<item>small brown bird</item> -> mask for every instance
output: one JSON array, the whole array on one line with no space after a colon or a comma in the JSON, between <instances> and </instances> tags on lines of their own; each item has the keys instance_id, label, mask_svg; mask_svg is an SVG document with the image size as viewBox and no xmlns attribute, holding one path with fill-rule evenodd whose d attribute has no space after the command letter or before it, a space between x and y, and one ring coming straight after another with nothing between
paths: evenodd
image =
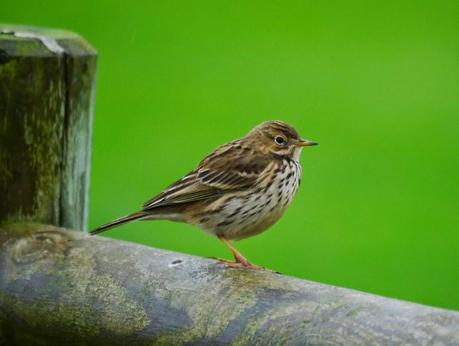
<instances>
[{"instance_id":1,"label":"small brown bird","mask_svg":"<svg viewBox=\"0 0 459 346\"><path fill-rule=\"evenodd\" d=\"M171 185L158 195L146 202L142 210L115 220L93 230L90 234L95 234L134 220L150 220L163 219L193 224L222 240L232 253L236 261L220 260L224 264L234 267L259 268L241 255L229 241L242 239L261 233L275 223L282 215L291 202L300 183L301 176L300 155L303 147L317 145L314 141L301 139L297 132L292 126L280 121L267 121L257 126L244 137L221 146L202 160L196 169Z\"/></svg>"}]
</instances>

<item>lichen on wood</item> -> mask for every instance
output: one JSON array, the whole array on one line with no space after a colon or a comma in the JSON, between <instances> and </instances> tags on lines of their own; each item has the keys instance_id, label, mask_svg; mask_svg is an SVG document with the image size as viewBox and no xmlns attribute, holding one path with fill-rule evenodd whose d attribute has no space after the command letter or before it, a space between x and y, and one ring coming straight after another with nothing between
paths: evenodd
<instances>
[{"instance_id":1,"label":"lichen on wood","mask_svg":"<svg viewBox=\"0 0 459 346\"><path fill-rule=\"evenodd\" d=\"M95 344L120 345L205 345L232 344L236 345L371 344L459 344L459 313L391 299L288 277L268 271L227 268L215 261L88 235L56 227L33 224L5 225L0 231L0 339L17 344L27 343L48 345L69 343L86 345Z\"/></svg>"},{"instance_id":2,"label":"lichen on wood","mask_svg":"<svg viewBox=\"0 0 459 346\"><path fill-rule=\"evenodd\" d=\"M84 229L86 223L89 170L89 160L96 57L96 52L83 40L76 35L68 32L24 27L0 25L0 196L0 222L10 221L31 220Z\"/></svg>"}]
</instances>

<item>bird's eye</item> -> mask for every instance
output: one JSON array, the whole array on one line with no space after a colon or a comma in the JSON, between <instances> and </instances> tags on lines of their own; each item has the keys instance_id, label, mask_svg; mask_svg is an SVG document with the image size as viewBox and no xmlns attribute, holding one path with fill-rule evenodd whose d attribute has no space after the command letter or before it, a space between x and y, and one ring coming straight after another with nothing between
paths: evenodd
<instances>
[{"instance_id":1,"label":"bird's eye","mask_svg":"<svg viewBox=\"0 0 459 346\"><path fill-rule=\"evenodd\" d=\"M278 145L282 145L285 144L286 141L284 137L280 136L276 136L274 139L274 140Z\"/></svg>"}]
</instances>

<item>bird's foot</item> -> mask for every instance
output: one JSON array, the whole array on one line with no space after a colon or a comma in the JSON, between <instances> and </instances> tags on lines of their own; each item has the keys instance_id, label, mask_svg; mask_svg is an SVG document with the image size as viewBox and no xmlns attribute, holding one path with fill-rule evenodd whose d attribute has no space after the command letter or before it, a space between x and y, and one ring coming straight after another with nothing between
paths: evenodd
<instances>
[{"instance_id":1,"label":"bird's foot","mask_svg":"<svg viewBox=\"0 0 459 346\"><path fill-rule=\"evenodd\" d=\"M219 264L222 264L226 266L226 267L237 268L257 269L266 269L264 268L251 263L244 259L244 260L238 259L240 260L233 261L225 259L217 258L212 258L216 260L217 260Z\"/></svg>"}]
</instances>

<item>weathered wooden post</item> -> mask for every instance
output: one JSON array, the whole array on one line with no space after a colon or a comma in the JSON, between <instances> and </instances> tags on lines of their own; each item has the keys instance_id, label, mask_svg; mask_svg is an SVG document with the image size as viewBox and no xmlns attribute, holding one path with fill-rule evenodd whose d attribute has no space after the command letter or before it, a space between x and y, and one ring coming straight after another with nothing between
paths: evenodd
<instances>
[{"instance_id":1,"label":"weathered wooden post","mask_svg":"<svg viewBox=\"0 0 459 346\"><path fill-rule=\"evenodd\" d=\"M459 345L459 313L391 299L279 275L268 271L226 268L215 261L103 238L48 225L17 222L27 220L84 228L86 214L91 126L91 115L96 57L94 50L74 34L59 31L0 26L0 222L10 221L0 227L0 345L269 345L340 344L347 345L410 344Z\"/></svg>"},{"instance_id":2,"label":"weathered wooden post","mask_svg":"<svg viewBox=\"0 0 459 346\"><path fill-rule=\"evenodd\" d=\"M76 34L63 31L14 26L0 25L0 222L10 221L31 220L74 228L80 230L85 229L87 218L90 150L94 88L97 55L94 49Z\"/></svg>"}]
</instances>

